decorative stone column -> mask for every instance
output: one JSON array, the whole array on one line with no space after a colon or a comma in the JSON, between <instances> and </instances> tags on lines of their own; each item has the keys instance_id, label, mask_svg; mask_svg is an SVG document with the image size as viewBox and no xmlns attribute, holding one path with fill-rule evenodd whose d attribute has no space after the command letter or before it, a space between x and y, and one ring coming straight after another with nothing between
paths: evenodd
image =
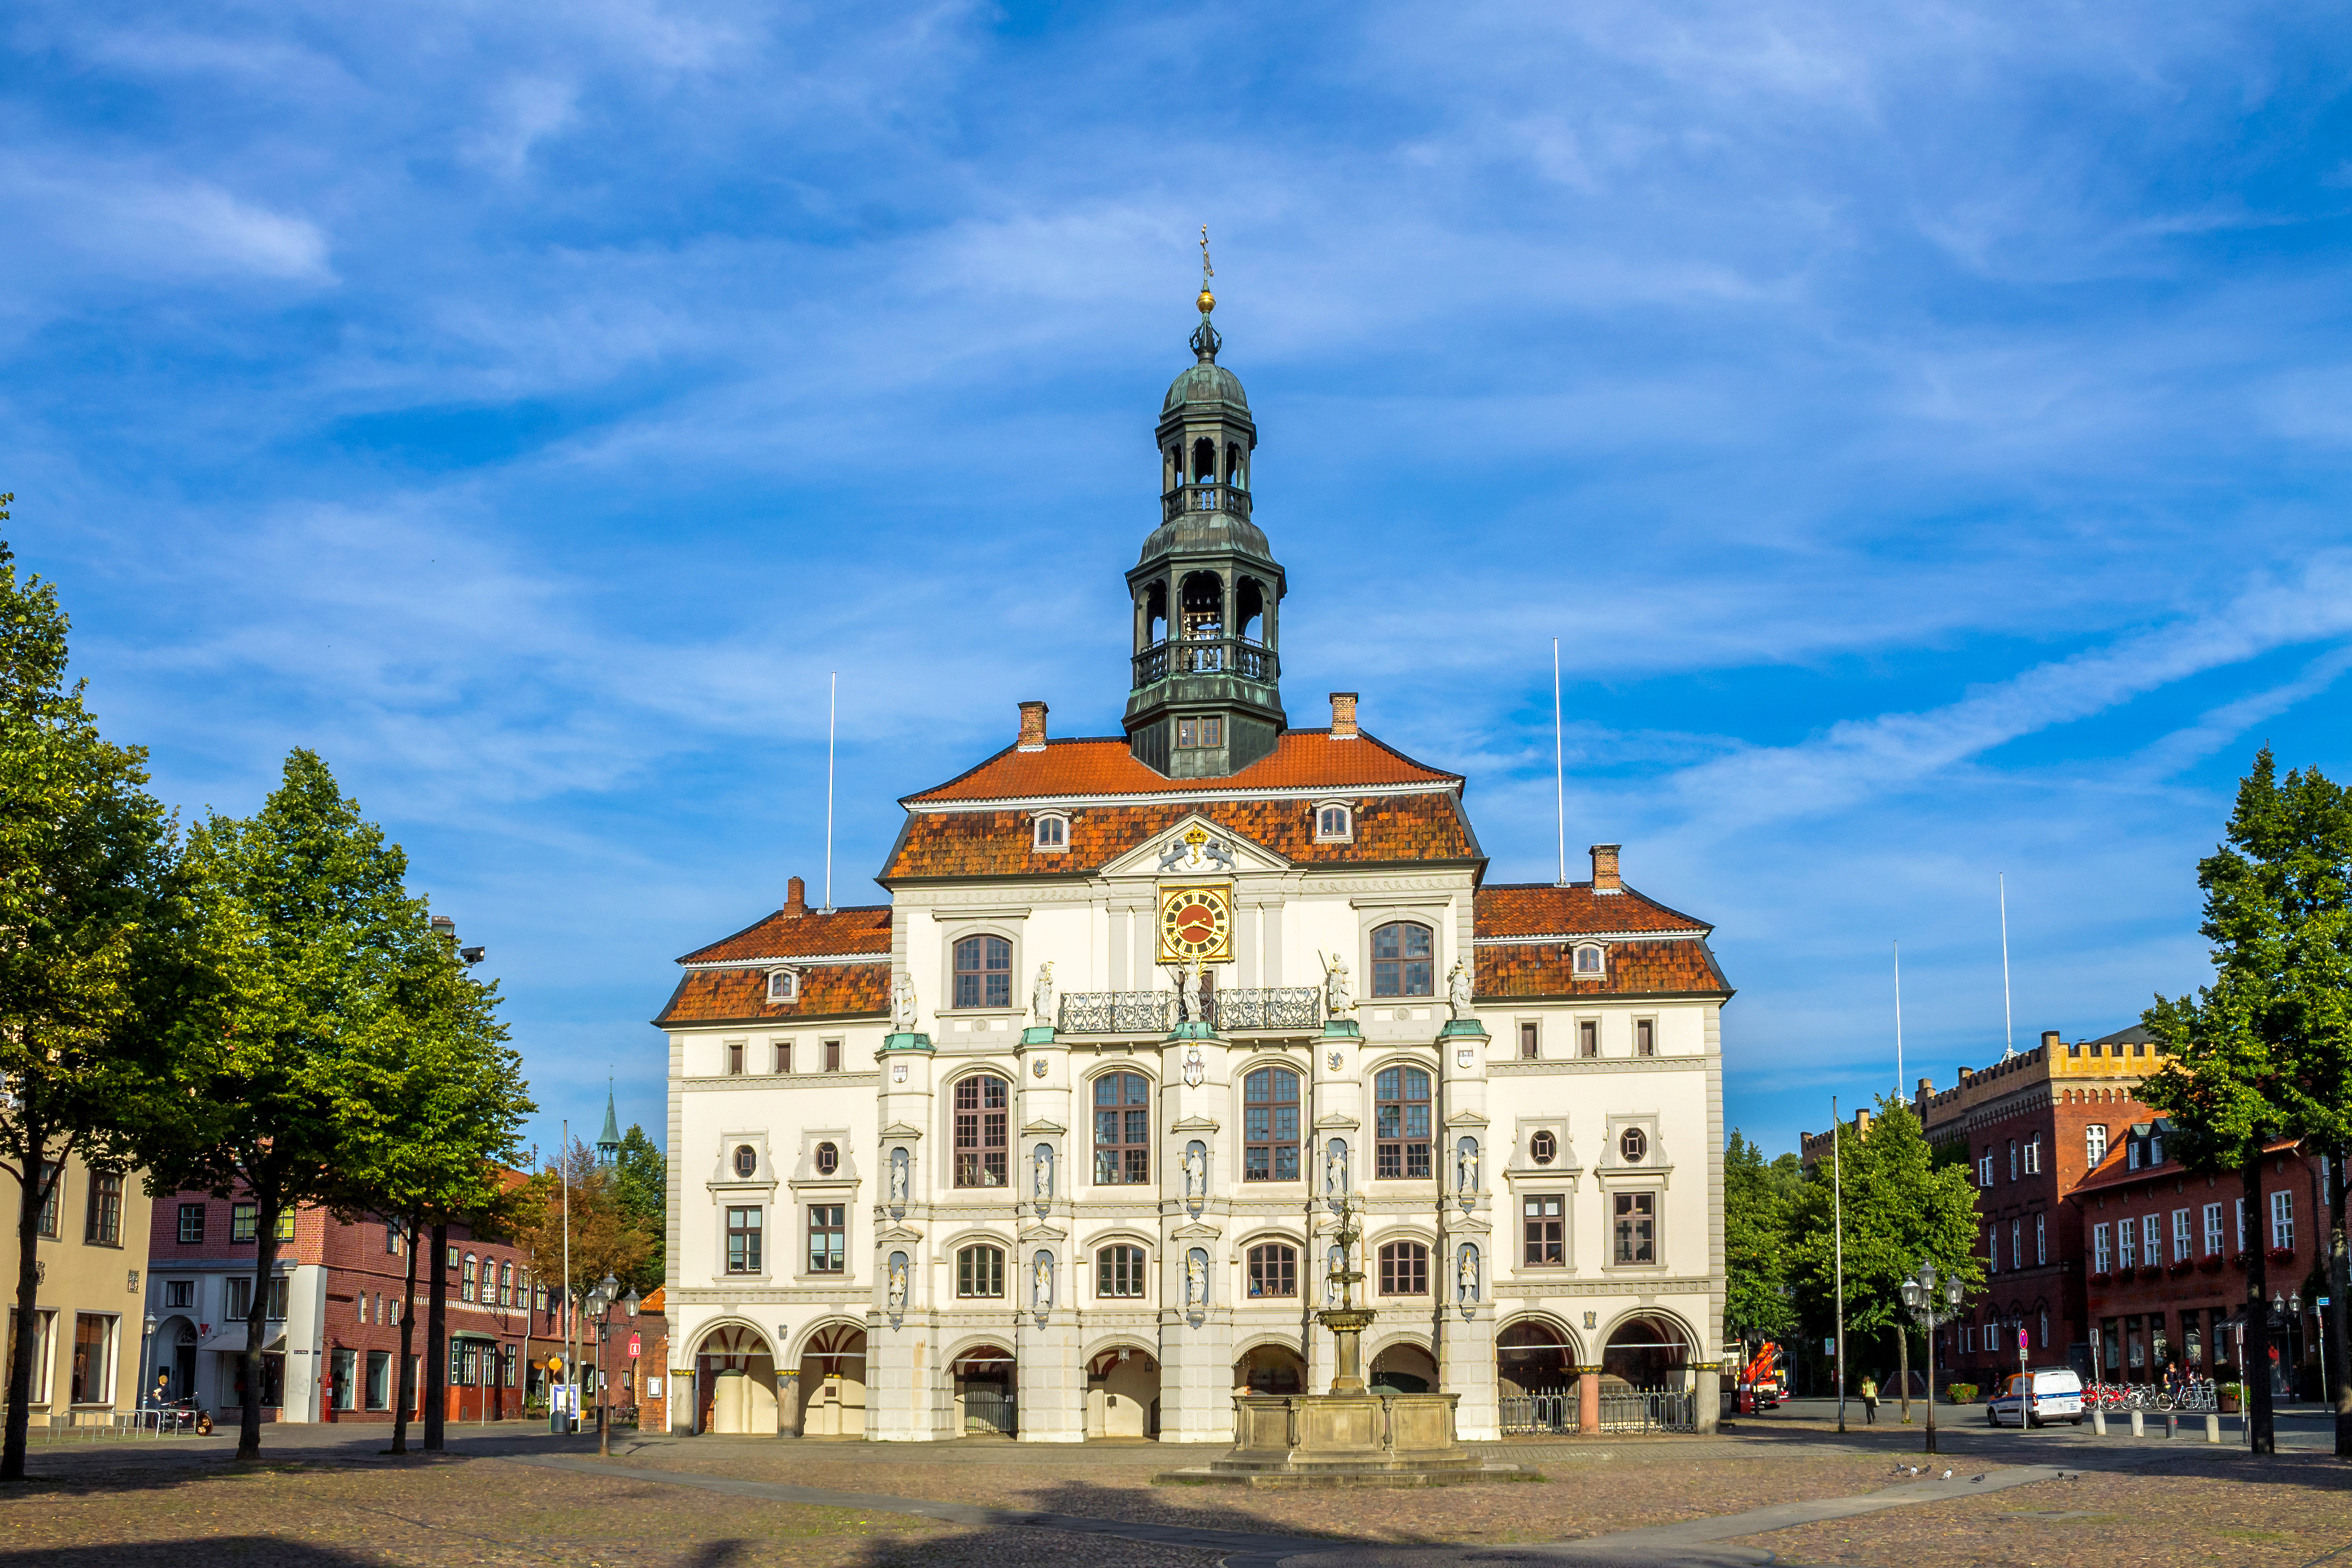
<instances>
[{"instance_id":1,"label":"decorative stone column","mask_svg":"<svg viewBox=\"0 0 2352 1568\"><path fill-rule=\"evenodd\" d=\"M779 1435L799 1435L801 1421L799 1373L796 1368L788 1370L779 1367L776 1374L777 1428ZM781 1334L778 1343L782 1345L782 1342Z\"/></svg>"},{"instance_id":2,"label":"decorative stone column","mask_svg":"<svg viewBox=\"0 0 2352 1568\"><path fill-rule=\"evenodd\" d=\"M1579 1429L1583 1436L1599 1435L1601 1411L1601 1366L1598 1364L1578 1366Z\"/></svg>"},{"instance_id":3,"label":"decorative stone column","mask_svg":"<svg viewBox=\"0 0 2352 1568\"><path fill-rule=\"evenodd\" d=\"M1706 1361L1695 1363L1696 1379L1695 1396L1696 1430L1701 1433L1712 1433L1717 1429L1721 1405L1722 1374L1721 1362Z\"/></svg>"},{"instance_id":4,"label":"decorative stone column","mask_svg":"<svg viewBox=\"0 0 2352 1568\"><path fill-rule=\"evenodd\" d=\"M929 1441L953 1436L948 1371L940 1355L940 1334L932 1311L925 1228L937 1176L923 1149L931 1117L934 1047L927 1033L902 1031L889 1034L876 1057L883 1076L878 1110L882 1136L882 1197L874 1231L873 1297L867 1318L867 1436L875 1441ZM908 1150L909 1172L903 1203L891 1193L891 1158L894 1150Z\"/></svg>"},{"instance_id":5,"label":"decorative stone column","mask_svg":"<svg viewBox=\"0 0 2352 1568\"><path fill-rule=\"evenodd\" d=\"M1234 1277L1224 1231L1225 1209L1236 1155L1230 1143L1229 1046L1203 1023L1180 1023L1160 1047L1160 1139L1161 1258L1160 1274L1160 1437L1166 1442L1226 1442L1234 1431L1232 1293ZM1206 1299L1193 1300L1196 1287Z\"/></svg>"}]
</instances>

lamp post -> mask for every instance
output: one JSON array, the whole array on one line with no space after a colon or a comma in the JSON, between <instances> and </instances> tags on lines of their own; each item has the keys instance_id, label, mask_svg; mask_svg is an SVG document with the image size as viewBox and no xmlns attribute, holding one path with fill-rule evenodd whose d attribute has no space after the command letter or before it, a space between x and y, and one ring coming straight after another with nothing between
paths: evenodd
<instances>
[{"instance_id":1,"label":"lamp post","mask_svg":"<svg viewBox=\"0 0 2352 1568\"><path fill-rule=\"evenodd\" d=\"M593 1290L587 1304L596 1322L597 1363L596 1371L597 1423L600 1457L609 1457L609 1417L605 1372L610 1309L614 1302L619 1287L617 1280L609 1272Z\"/></svg>"},{"instance_id":2,"label":"lamp post","mask_svg":"<svg viewBox=\"0 0 2352 1568\"><path fill-rule=\"evenodd\" d=\"M151 1309L144 1316L138 1406L149 1404L149 1393L145 1382L153 1337L160 1322ZM160 1404L160 1398L154 1402Z\"/></svg>"},{"instance_id":3,"label":"lamp post","mask_svg":"<svg viewBox=\"0 0 2352 1568\"><path fill-rule=\"evenodd\" d=\"M641 1298L635 1289L632 1288L620 1302L625 1319L625 1325L632 1336L632 1344L635 1345L635 1322L640 1311ZM635 1356L634 1349L631 1357L631 1375L627 1386L628 1406L635 1423L637 1400Z\"/></svg>"},{"instance_id":4,"label":"lamp post","mask_svg":"<svg viewBox=\"0 0 2352 1568\"><path fill-rule=\"evenodd\" d=\"M1965 1293L1963 1282L1956 1277L1942 1281L1939 1292L1937 1273L1931 1262L1923 1260L1915 1277L1904 1281L1899 1289L1904 1304L1926 1330L1927 1393L1924 1453L1937 1453L1935 1411L1934 1370L1934 1338L1939 1323L1948 1322L1957 1313Z\"/></svg>"}]
</instances>

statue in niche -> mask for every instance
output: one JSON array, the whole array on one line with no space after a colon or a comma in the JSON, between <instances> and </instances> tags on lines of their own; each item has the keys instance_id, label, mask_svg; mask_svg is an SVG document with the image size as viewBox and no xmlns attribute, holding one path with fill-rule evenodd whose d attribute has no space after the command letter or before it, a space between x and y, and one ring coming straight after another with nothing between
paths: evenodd
<instances>
[{"instance_id":1,"label":"statue in niche","mask_svg":"<svg viewBox=\"0 0 2352 1568\"><path fill-rule=\"evenodd\" d=\"M1032 1011L1035 1025L1047 1028L1054 1023L1053 1008L1055 988L1053 979L1054 963L1050 959L1041 964L1033 985Z\"/></svg>"},{"instance_id":2,"label":"statue in niche","mask_svg":"<svg viewBox=\"0 0 2352 1568\"><path fill-rule=\"evenodd\" d=\"M1466 1304L1478 1300L1479 1284L1479 1261L1476 1246L1465 1243L1460 1249L1457 1271L1458 1301Z\"/></svg>"},{"instance_id":3,"label":"statue in niche","mask_svg":"<svg viewBox=\"0 0 2352 1568\"><path fill-rule=\"evenodd\" d=\"M1324 960L1326 975L1325 998L1328 1014L1332 1019L1339 1019L1355 1009L1349 968L1342 955L1334 952Z\"/></svg>"},{"instance_id":4,"label":"statue in niche","mask_svg":"<svg viewBox=\"0 0 2352 1568\"><path fill-rule=\"evenodd\" d=\"M890 1206L902 1208L907 1203L910 1175L910 1157L907 1149L899 1148L892 1151L889 1162L888 1186Z\"/></svg>"},{"instance_id":5,"label":"statue in niche","mask_svg":"<svg viewBox=\"0 0 2352 1568\"><path fill-rule=\"evenodd\" d=\"M1465 1197L1477 1191L1479 1159L1478 1146L1475 1138L1465 1137L1461 1140L1457 1149L1457 1190Z\"/></svg>"},{"instance_id":6,"label":"statue in niche","mask_svg":"<svg viewBox=\"0 0 2352 1568\"><path fill-rule=\"evenodd\" d=\"M1051 1252L1040 1250L1035 1256L1033 1270L1033 1310L1041 1313L1049 1310L1053 1303L1053 1284L1054 1260Z\"/></svg>"},{"instance_id":7,"label":"statue in niche","mask_svg":"<svg viewBox=\"0 0 2352 1568\"><path fill-rule=\"evenodd\" d=\"M1186 1303L1189 1310L1198 1311L1205 1308L1208 1299L1208 1267L1206 1254L1202 1249L1193 1249L1188 1257L1186 1278Z\"/></svg>"},{"instance_id":8,"label":"statue in niche","mask_svg":"<svg viewBox=\"0 0 2352 1568\"><path fill-rule=\"evenodd\" d=\"M905 1308L908 1297L908 1260L905 1253L893 1253L890 1260L887 1291L887 1302L891 1312L900 1312Z\"/></svg>"},{"instance_id":9,"label":"statue in niche","mask_svg":"<svg viewBox=\"0 0 2352 1568\"><path fill-rule=\"evenodd\" d=\"M1473 979L1466 959L1458 958L1448 975L1448 998L1451 1015L1455 1020L1465 1019L1471 1015Z\"/></svg>"},{"instance_id":10,"label":"statue in niche","mask_svg":"<svg viewBox=\"0 0 2352 1568\"><path fill-rule=\"evenodd\" d=\"M1207 1197L1209 1174L1204 1144L1195 1139L1188 1145L1182 1159L1186 1199L1196 1206Z\"/></svg>"},{"instance_id":11,"label":"statue in niche","mask_svg":"<svg viewBox=\"0 0 2352 1568\"><path fill-rule=\"evenodd\" d=\"M1343 1138L1333 1137L1328 1143L1325 1164L1326 1195L1335 1197L1343 1195L1349 1190L1348 1147Z\"/></svg>"},{"instance_id":12,"label":"statue in niche","mask_svg":"<svg viewBox=\"0 0 2352 1568\"><path fill-rule=\"evenodd\" d=\"M1327 1250L1327 1305L1337 1306L1341 1300L1342 1285L1339 1275L1345 1271L1346 1255L1344 1248L1335 1244Z\"/></svg>"},{"instance_id":13,"label":"statue in niche","mask_svg":"<svg viewBox=\"0 0 2352 1568\"><path fill-rule=\"evenodd\" d=\"M1052 1145L1041 1143L1035 1146L1033 1155L1033 1197L1041 1207L1053 1197L1055 1154Z\"/></svg>"},{"instance_id":14,"label":"statue in niche","mask_svg":"<svg viewBox=\"0 0 2352 1568\"><path fill-rule=\"evenodd\" d=\"M917 1017L917 996L910 977L903 972L895 979L890 996L892 1032L901 1034L914 1032Z\"/></svg>"}]
</instances>

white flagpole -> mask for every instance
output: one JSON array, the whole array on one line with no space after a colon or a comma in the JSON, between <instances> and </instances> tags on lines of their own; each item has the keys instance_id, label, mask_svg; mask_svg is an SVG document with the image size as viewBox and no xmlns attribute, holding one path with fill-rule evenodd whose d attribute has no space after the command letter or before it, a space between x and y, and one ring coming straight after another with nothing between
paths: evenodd
<instances>
[{"instance_id":1,"label":"white flagpole","mask_svg":"<svg viewBox=\"0 0 2352 1568\"><path fill-rule=\"evenodd\" d=\"M835 764L837 719L837 672L833 672L830 678L828 718L828 750L824 912L832 913L834 828L835 819Z\"/></svg>"},{"instance_id":2,"label":"white flagpole","mask_svg":"<svg viewBox=\"0 0 2352 1568\"><path fill-rule=\"evenodd\" d=\"M1893 942L1894 964L1895 1022L1895 1045L1897 1059L1896 1099L1901 1100L1906 1098L1903 1054L1903 1040L1900 982L1899 938Z\"/></svg>"},{"instance_id":3,"label":"white flagpole","mask_svg":"<svg viewBox=\"0 0 2352 1568\"><path fill-rule=\"evenodd\" d=\"M1554 658L1554 687L1556 800L1559 842L1559 886L1568 886L1565 845L1564 788L1564 757L1562 737L1560 663L1559 639L1555 638L1551 641Z\"/></svg>"},{"instance_id":4,"label":"white flagpole","mask_svg":"<svg viewBox=\"0 0 2352 1568\"><path fill-rule=\"evenodd\" d=\"M1997 873L2000 897L2001 946L2002 956L2004 998L2005 1057L2014 1056L2013 1027L2009 944L2006 924L2005 873Z\"/></svg>"}]
</instances>

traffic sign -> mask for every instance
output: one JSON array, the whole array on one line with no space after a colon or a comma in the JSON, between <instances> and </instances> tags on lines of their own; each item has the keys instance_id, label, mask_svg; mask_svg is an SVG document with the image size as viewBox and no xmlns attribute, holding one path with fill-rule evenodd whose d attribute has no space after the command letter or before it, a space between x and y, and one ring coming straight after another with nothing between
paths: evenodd
<instances>
[{"instance_id":1,"label":"traffic sign","mask_svg":"<svg viewBox=\"0 0 2352 1568\"><path fill-rule=\"evenodd\" d=\"M641 1354L641 1343L639 1335L633 1333L628 1342L627 1354L630 1359L634 1360L638 1359Z\"/></svg>"}]
</instances>

